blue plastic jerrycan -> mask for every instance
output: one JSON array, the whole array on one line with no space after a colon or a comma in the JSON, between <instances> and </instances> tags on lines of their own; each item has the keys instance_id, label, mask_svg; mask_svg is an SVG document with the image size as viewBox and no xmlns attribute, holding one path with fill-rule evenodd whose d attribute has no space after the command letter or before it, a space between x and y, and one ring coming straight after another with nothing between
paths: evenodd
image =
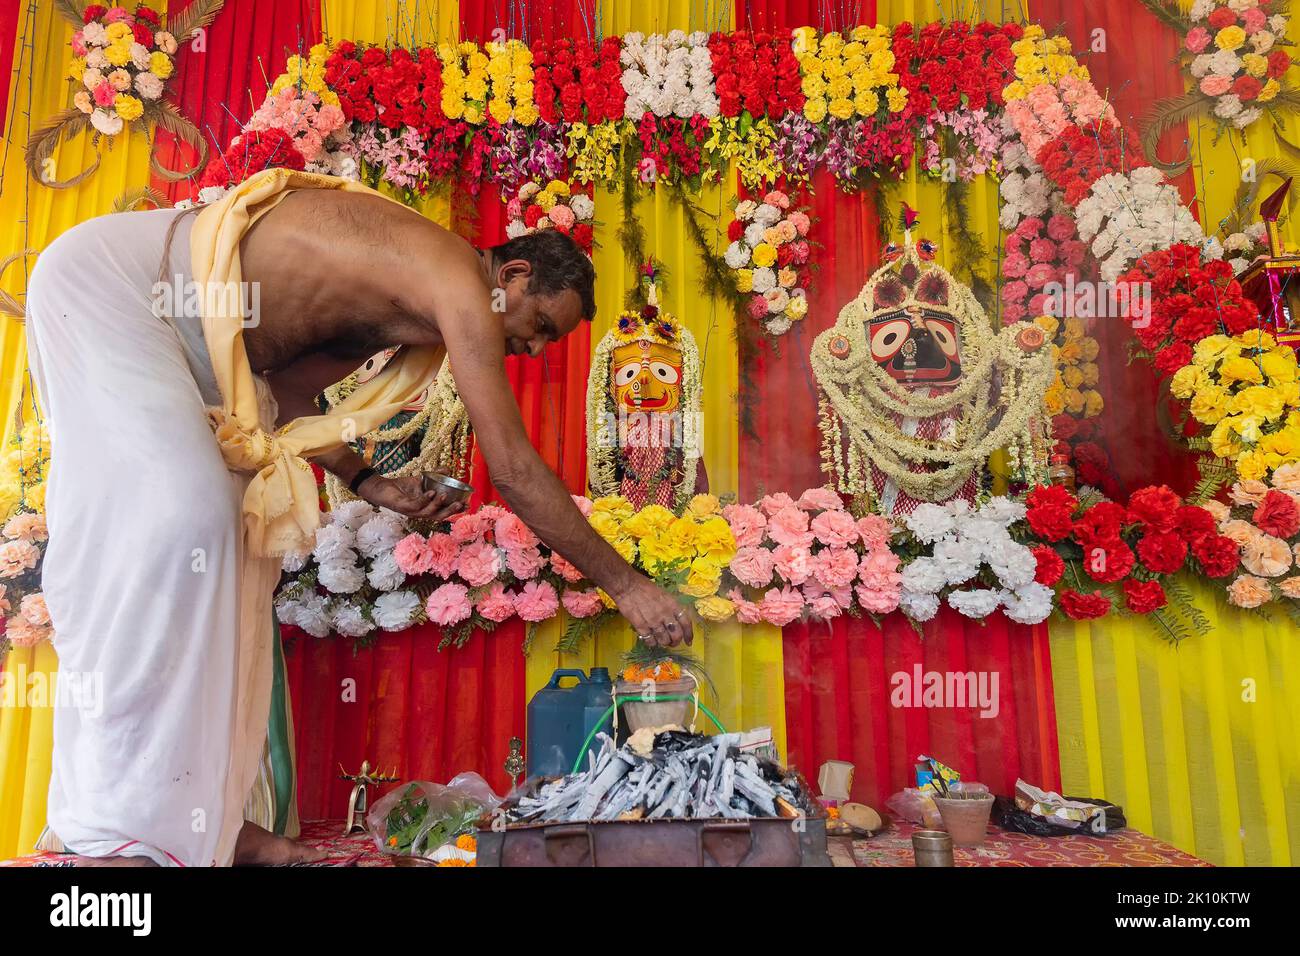
<instances>
[{"instance_id":1,"label":"blue plastic jerrycan","mask_svg":"<svg viewBox=\"0 0 1300 956\"><path fill-rule=\"evenodd\" d=\"M612 717L605 715L612 702L612 685L608 669L604 667L593 667L589 675L580 669L556 669L546 686L536 692L527 707L527 736L526 763L528 775L561 776L570 773L584 741L597 722L601 722L600 730L612 735ZM561 688L560 681L575 677L577 684ZM594 739L588 750L597 748Z\"/></svg>"}]
</instances>

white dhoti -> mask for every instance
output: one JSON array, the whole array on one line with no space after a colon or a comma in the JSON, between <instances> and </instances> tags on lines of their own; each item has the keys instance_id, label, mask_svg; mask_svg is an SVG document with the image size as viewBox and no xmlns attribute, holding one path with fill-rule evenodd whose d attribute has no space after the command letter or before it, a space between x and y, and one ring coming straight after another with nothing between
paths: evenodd
<instances>
[{"instance_id":1,"label":"white dhoti","mask_svg":"<svg viewBox=\"0 0 1300 956\"><path fill-rule=\"evenodd\" d=\"M67 848L85 855L144 855L163 865L229 865L242 802L257 782L244 753L248 726L266 726L271 648L240 649L240 615L272 614L270 590L253 600L241 586L244 564L240 502L248 477L228 472L204 408L218 401L198 316L161 319L152 310L172 210L110 215L83 223L56 240L40 257L30 280L27 300L29 359L55 447L47 488L48 547L43 565L43 588L54 628L61 680L78 679L82 687L102 687L102 699L55 711L48 825ZM189 279L189 215L179 224L170 248L169 282Z\"/></svg>"}]
</instances>

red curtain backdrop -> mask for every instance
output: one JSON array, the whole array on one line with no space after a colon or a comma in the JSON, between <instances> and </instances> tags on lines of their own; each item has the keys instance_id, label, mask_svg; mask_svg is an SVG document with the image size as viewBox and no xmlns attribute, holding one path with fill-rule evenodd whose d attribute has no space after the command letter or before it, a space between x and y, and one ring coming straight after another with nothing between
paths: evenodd
<instances>
[{"instance_id":1,"label":"red curtain backdrop","mask_svg":"<svg viewBox=\"0 0 1300 956\"><path fill-rule=\"evenodd\" d=\"M18 45L23 42L18 33L19 16L25 13L26 4L22 4L21 11L19 0L0 0L0 104L7 104L10 85L13 77L13 72L19 60ZM0 105L0 136L4 135L9 117L7 112Z\"/></svg>"}]
</instances>

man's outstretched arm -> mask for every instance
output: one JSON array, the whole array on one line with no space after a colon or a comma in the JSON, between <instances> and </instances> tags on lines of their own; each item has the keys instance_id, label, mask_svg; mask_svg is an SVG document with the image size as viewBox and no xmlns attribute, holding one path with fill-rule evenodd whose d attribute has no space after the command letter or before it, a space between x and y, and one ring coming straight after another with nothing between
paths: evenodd
<instances>
[{"instance_id":1,"label":"man's outstretched arm","mask_svg":"<svg viewBox=\"0 0 1300 956\"><path fill-rule=\"evenodd\" d=\"M634 629L651 643L673 644L692 639L690 617L675 598L628 564L590 527L560 480L541 459L528 438L504 369L504 337L501 317L491 311L490 298L473 260L441 270L437 310L438 322L456 378L457 386L493 482L509 506L546 544L564 556L613 598Z\"/></svg>"}]
</instances>

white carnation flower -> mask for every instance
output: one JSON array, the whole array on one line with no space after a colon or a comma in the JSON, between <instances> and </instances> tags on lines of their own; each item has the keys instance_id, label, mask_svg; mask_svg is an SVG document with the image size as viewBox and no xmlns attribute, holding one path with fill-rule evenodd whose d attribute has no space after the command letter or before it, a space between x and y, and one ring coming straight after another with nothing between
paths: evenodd
<instances>
[{"instance_id":1,"label":"white carnation flower","mask_svg":"<svg viewBox=\"0 0 1300 956\"><path fill-rule=\"evenodd\" d=\"M334 525L340 525L349 529L354 532L374 515L377 509L364 500L357 499L344 502L329 512L330 523Z\"/></svg>"},{"instance_id":2,"label":"white carnation flower","mask_svg":"<svg viewBox=\"0 0 1300 956\"><path fill-rule=\"evenodd\" d=\"M334 561L321 563L318 578L319 584L334 594L352 594L359 590L367 580L364 568L357 564L355 552L348 552L349 560L343 555Z\"/></svg>"},{"instance_id":3,"label":"white carnation flower","mask_svg":"<svg viewBox=\"0 0 1300 956\"><path fill-rule=\"evenodd\" d=\"M752 200L745 200L737 204L735 211L735 219L742 221L746 221L752 218L757 208L757 204Z\"/></svg>"},{"instance_id":4,"label":"white carnation flower","mask_svg":"<svg viewBox=\"0 0 1300 956\"><path fill-rule=\"evenodd\" d=\"M758 207L754 214L754 218L755 222L761 223L765 228L774 225L780 220L782 214L780 209L773 205L766 203L762 203Z\"/></svg>"},{"instance_id":5,"label":"white carnation flower","mask_svg":"<svg viewBox=\"0 0 1300 956\"><path fill-rule=\"evenodd\" d=\"M294 551L286 552L282 559L282 571L289 573L296 573L302 570L307 564L311 558L312 551L308 550L296 550Z\"/></svg>"},{"instance_id":6,"label":"white carnation flower","mask_svg":"<svg viewBox=\"0 0 1300 956\"><path fill-rule=\"evenodd\" d=\"M948 594L947 601L950 606L967 617L975 619L983 619L996 610L1001 602L999 592L986 588L980 588L971 590L955 591Z\"/></svg>"},{"instance_id":7,"label":"white carnation flower","mask_svg":"<svg viewBox=\"0 0 1300 956\"><path fill-rule=\"evenodd\" d=\"M335 563L347 557L355 559L355 533L343 524L326 524L316 529L313 555L320 564Z\"/></svg>"},{"instance_id":8,"label":"white carnation flower","mask_svg":"<svg viewBox=\"0 0 1300 956\"><path fill-rule=\"evenodd\" d=\"M378 627L386 631L394 632L403 630L412 625L417 616L421 603L419 596L414 591L394 591L379 596L375 602L373 612L374 619Z\"/></svg>"},{"instance_id":9,"label":"white carnation flower","mask_svg":"<svg viewBox=\"0 0 1300 956\"><path fill-rule=\"evenodd\" d=\"M364 557L373 558L383 552L390 550L408 533L402 516L390 511L384 511L375 515L360 526L356 533L356 548Z\"/></svg>"},{"instance_id":10,"label":"white carnation flower","mask_svg":"<svg viewBox=\"0 0 1300 956\"><path fill-rule=\"evenodd\" d=\"M361 608L349 601L336 601L333 606L330 613L330 622L334 630L341 635L347 637L361 637L371 632L375 625L366 618Z\"/></svg>"},{"instance_id":11,"label":"white carnation flower","mask_svg":"<svg viewBox=\"0 0 1300 956\"><path fill-rule=\"evenodd\" d=\"M594 215L594 202L592 198L581 193L571 196L569 203L570 208L577 220L581 221L590 220Z\"/></svg>"},{"instance_id":12,"label":"white carnation flower","mask_svg":"<svg viewBox=\"0 0 1300 956\"><path fill-rule=\"evenodd\" d=\"M932 562L944 578L944 583L948 585L959 585L975 577L979 569L979 554L957 538L945 538L934 545ZM912 588L918 591L925 588ZM938 590L932 587L928 590Z\"/></svg>"},{"instance_id":13,"label":"white carnation flower","mask_svg":"<svg viewBox=\"0 0 1300 956\"><path fill-rule=\"evenodd\" d=\"M769 318L766 323L766 329L769 334L775 336L783 335L791 328L792 324L790 319L783 316Z\"/></svg>"},{"instance_id":14,"label":"white carnation flower","mask_svg":"<svg viewBox=\"0 0 1300 956\"><path fill-rule=\"evenodd\" d=\"M323 596L313 592L302 597L292 608L292 620L281 618L282 622L294 625L317 638L327 637L330 633L331 629L326 600Z\"/></svg>"},{"instance_id":15,"label":"white carnation flower","mask_svg":"<svg viewBox=\"0 0 1300 956\"><path fill-rule=\"evenodd\" d=\"M372 561L370 569L367 573L366 578L370 585L381 591L393 591L404 583L406 575L397 565L393 552L389 550L377 555Z\"/></svg>"},{"instance_id":16,"label":"white carnation flower","mask_svg":"<svg viewBox=\"0 0 1300 956\"><path fill-rule=\"evenodd\" d=\"M1014 590L1026 586L1034 581L1037 563L1032 551L1026 546L1014 542L996 559L990 558L990 566L1004 587Z\"/></svg>"},{"instance_id":17,"label":"white carnation flower","mask_svg":"<svg viewBox=\"0 0 1300 956\"><path fill-rule=\"evenodd\" d=\"M778 283L777 275L773 269L766 267L754 269L752 275L752 288L754 292L761 295L777 287Z\"/></svg>"},{"instance_id":18,"label":"white carnation flower","mask_svg":"<svg viewBox=\"0 0 1300 956\"><path fill-rule=\"evenodd\" d=\"M122 131L124 124L122 118L115 113L100 109L96 109L91 114L91 122L95 129L102 134L110 136L116 135Z\"/></svg>"},{"instance_id":19,"label":"white carnation flower","mask_svg":"<svg viewBox=\"0 0 1300 956\"><path fill-rule=\"evenodd\" d=\"M530 231L523 220L515 219L508 222L506 228L507 239L513 239L528 234Z\"/></svg>"},{"instance_id":20,"label":"white carnation flower","mask_svg":"<svg viewBox=\"0 0 1300 956\"><path fill-rule=\"evenodd\" d=\"M920 557L915 559L902 569L902 585L904 589L916 593L931 593L939 591L946 584L946 576L943 570L933 558L925 557Z\"/></svg>"},{"instance_id":21,"label":"white carnation flower","mask_svg":"<svg viewBox=\"0 0 1300 956\"><path fill-rule=\"evenodd\" d=\"M724 259L729 268L734 269L739 269L744 267L750 261L750 250L748 246L744 245L737 241L730 244L724 255Z\"/></svg>"},{"instance_id":22,"label":"white carnation flower","mask_svg":"<svg viewBox=\"0 0 1300 956\"><path fill-rule=\"evenodd\" d=\"M989 499L980 509L979 513L981 517L985 517L997 522L1005 528L1025 517L1026 507L1023 503L1015 501L1004 496L996 496Z\"/></svg>"},{"instance_id":23,"label":"white carnation flower","mask_svg":"<svg viewBox=\"0 0 1300 956\"><path fill-rule=\"evenodd\" d=\"M746 227L744 234L744 241L751 247L756 246L763 242L765 227L760 223L755 221Z\"/></svg>"},{"instance_id":24,"label":"white carnation flower","mask_svg":"<svg viewBox=\"0 0 1300 956\"><path fill-rule=\"evenodd\" d=\"M1053 591L1050 587L1034 582L1026 585L1013 592L1008 590L1001 593L1001 600L1007 617L1014 622L1024 624L1038 624L1051 615Z\"/></svg>"},{"instance_id":25,"label":"white carnation flower","mask_svg":"<svg viewBox=\"0 0 1300 956\"><path fill-rule=\"evenodd\" d=\"M919 622L929 621L936 615L939 607L939 597L932 593L916 593L905 590L901 593L899 608L910 618Z\"/></svg>"},{"instance_id":26,"label":"white carnation flower","mask_svg":"<svg viewBox=\"0 0 1300 956\"><path fill-rule=\"evenodd\" d=\"M942 506L930 503L922 503L916 507L912 513L904 517L904 523L917 539L926 544L931 544L955 530L954 516Z\"/></svg>"}]
</instances>

